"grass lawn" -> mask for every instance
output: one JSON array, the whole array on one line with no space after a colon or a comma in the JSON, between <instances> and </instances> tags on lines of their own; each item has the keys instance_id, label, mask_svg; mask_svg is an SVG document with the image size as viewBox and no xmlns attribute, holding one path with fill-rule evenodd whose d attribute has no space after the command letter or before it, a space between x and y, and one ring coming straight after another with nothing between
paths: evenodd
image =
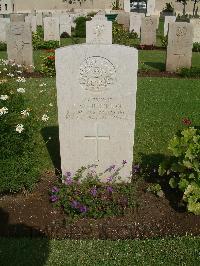
<instances>
[{"instance_id":1,"label":"grass lawn","mask_svg":"<svg viewBox=\"0 0 200 266\"><path fill-rule=\"evenodd\" d=\"M0 259L1 265L10 266L16 265L19 266L29 266L68 265L118 265L122 266L137 265L165 265L169 266L176 265L187 265L196 266L200 265L200 238L183 237L181 238L175 238L139 241L140 240L112 241L96 241L52 240L48 241L47 239L0 239Z\"/></svg>"}]
</instances>

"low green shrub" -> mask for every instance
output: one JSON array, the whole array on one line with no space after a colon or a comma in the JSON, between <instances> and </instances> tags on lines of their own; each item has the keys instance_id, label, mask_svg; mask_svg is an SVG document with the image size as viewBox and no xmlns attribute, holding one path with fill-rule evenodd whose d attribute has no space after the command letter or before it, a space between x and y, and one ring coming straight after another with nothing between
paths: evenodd
<instances>
[{"instance_id":1,"label":"low green shrub","mask_svg":"<svg viewBox=\"0 0 200 266\"><path fill-rule=\"evenodd\" d=\"M63 32L60 37L63 38L70 38L71 37L67 32Z\"/></svg>"},{"instance_id":2,"label":"low green shrub","mask_svg":"<svg viewBox=\"0 0 200 266\"><path fill-rule=\"evenodd\" d=\"M51 41L44 41L42 36L41 38L41 33L40 33L37 31L36 33L32 33L32 40L33 48L34 50L51 49L55 49L60 47L59 41L49 40Z\"/></svg>"},{"instance_id":3,"label":"low green shrub","mask_svg":"<svg viewBox=\"0 0 200 266\"><path fill-rule=\"evenodd\" d=\"M0 42L0 51L6 51L7 49L7 44L3 42Z\"/></svg>"},{"instance_id":4,"label":"low green shrub","mask_svg":"<svg viewBox=\"0 0 200 266\"><path fill-rule=\"evenodd\" d=\"M161 44L163 48L167 48L168 42L168 37L166 36L160 36Z\"/></svg>"},{"instance_id":5,"label":"low green shrub","mask_svg":"<svg viewBox=\"0 0 200 266\"><path fill-rule=\"evenodd\" d=\"M192 48L193 52L200 52L200 43L196 43L198 42L194 43L193 44L193 50Z\"/></svg>"},{"instance_id":6,"label":"low green shrub","mask_svg":"<svg viewBox=\"0 0 200 266\"><path fill-rule=\"evenodd\" d=\"M175 135L169 144L169 149L172 153L173 157L161 163L159 167L159 173L161 176L165 175L170 177L169 183L172 188L178 188L183 194L182 200L186 203L188 211L200 216L200 130L193 127L189 127ZM184 123L190 125L192 122L185 118Z\"/></svg>"},{"instance_id":7,"label":"low green shrub","mask_svg":"<svg viewBox=\"0 0 200 266\"><path fill-rule=\"evenodd\" d=\"M49 50L48 49L47 54L48 55L42 56L41 68L39 69L39 73L40 72L45 75L48 76L55 76L56 72L55 67L55 50Z\"/></svg>"},{"instance_id":8,"label":"low green shrub","mask_svg":"<svg viewBox=\"0 0 200 266\"><path fill-rule=\"evenodd\" d=\"M86 21L88 21L92 19L90 18L82 17L78 17L78 19L77 17L75 21L76 25L74 31L74 37L79 37L83 38L86 37Z\"/></svg>"},{"instance_id":9,"label":"low green shrub","mask_svg":"<svg viewBox=\"0 0 200 266\"><path fill-rule=\"evenodd\" d=\"M121 216L130 211L135 206L134 195L134 188L133 184L121 183L117 182L120 178L120 171L127 162L123 161L121 166L117 168L115 165L111 165L104 173L98 174L96 171L96 165L92 165L87 167L83 167L77 171L74 175L70 172L65 173L62 179L52 189L50 193L51 195L50 199L57 207L61 207L65 212L70 220L80 217L84 217L99 218L111 216ZM105 182L101 182L104 175Z\"/></svg>"},{"instance_id":10,"label":"low green shrub","mask_svg":"<svg viewBox=\"0 0 200 266\"><path fill-rule=\"evenodd\" d=\"M133 31L131 32L130 32L123 28L123 26L118 24L117 22L113 22L113 27L112 31L113 37L113 43L118 44L125 45L129 45L130 43L130 39L137 39L138 37L137 33Z\"/></svg>"},{"instance_id":11,"label":"low green shrub","mask_svg":"<svg viewBox=\"0 0 200 266\"><path fill-rule=\"evenodd\" d=\"M38 178L38 172L35 159L33 155L35 146L34 147L33 134L35 129L33 121L35 116L33 111L29 108L24 95L26 93L25 84L25 80L23 77L19 77L20 73L17 73L18 77L16 82L14 84L10 82L11 78L9 78L0 84L1 93L0 98L0 121L1 125L0 130L0 152L1 156L0 167L0 193L15 192L25 189L31 189Z\"/></svg>"},{"instance_id":12,"label":"low green shrub","mask_svg":"<svg viewBox=\"0 0 200 266\"><path fill-rule=\"evenodd\" d=\"M200 77L200 68L198 67L193 67L189 68L181 68L178 73L180 73L178 74L182 77L186 77L190 78L195 77Z\"/></svg>"},{"instance_id":13,"label":"low green shrub","mask_svg":"<svg viewBox=\"0 0 200 266\"><path fill-rule=\"evenodd\" d=\"M164 195L164 194L160 185L161 184L153 184L149 185L149 187L147 188L147 192L150 192L154 194L159 197L163 197Z\"/></svg>"}]
</instances>

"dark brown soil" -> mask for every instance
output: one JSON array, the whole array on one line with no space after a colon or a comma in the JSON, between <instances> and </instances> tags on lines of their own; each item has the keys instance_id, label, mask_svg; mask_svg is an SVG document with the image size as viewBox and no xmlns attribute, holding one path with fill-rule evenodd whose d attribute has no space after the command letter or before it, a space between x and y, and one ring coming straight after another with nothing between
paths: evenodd
<instances>
[{"instance_id":1,"label":"dark brown soil","mask_svg":"<svg viewBox=\"0 0 200 266\"><path fill-rule=\"evenodd\" d=\"M175 78L182 78L179 74L165 71L147 70L149 71L142 70L139 70L138 73L138 77L160 77Z\"/></svg>"},{"instance_id":2,"label":"dark brown soil","mask_svg":"<svg viewBox=\"0 0 200 266\"><path fill-rule=\"evenodd\" d=\"M146 182L141 182L137 197L138 199L138 206L133 214L130 214L124 217L112 218L106 218L98 220L90 219L81 219L72 224L66 224L65 215L58 209L53 207L49 200L48 192L54 184L56 177L52 177L52 173L48 173L40 182L32 193L28 194L8 195L0 197L0 236L47 236L50 238L88 239L128 239L141 238L158 237L176 235L176 236L189 235L200 235L200 216L196 216L183 211L179 212L172 208L170 202L165 198L159 198L149 192L145 192Z\"/></svg>"}]
</instances>

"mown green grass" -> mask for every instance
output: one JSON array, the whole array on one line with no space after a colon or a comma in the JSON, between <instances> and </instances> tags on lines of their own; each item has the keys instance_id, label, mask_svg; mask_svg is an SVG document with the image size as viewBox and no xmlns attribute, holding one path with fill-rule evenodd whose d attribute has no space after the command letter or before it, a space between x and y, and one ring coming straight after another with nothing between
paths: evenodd
<instances>
[{"instance_id":1,"label":"mown green grass","mask_svg":"<svg viewBox=\"0 0 200 266\"><path fill-rule=\"evenodd\" d=\"M122 266L137 265L165 265L169 266L178 265L187 265L196 266L200 265L200 238L184 237L180 238L175 238L139 241L140 240L112 241L94 241L52 240L48 241L47 239L0 239L0 259L1 265L10 266L16 265L19 266L32 266L69 265L73 266L78 265L118 265Z\"/></svg>"},{"instance_id":2,"label":"mown green grass","mask_svg":"<svg viewBox=\"0 0 200 266\"><path fill-rule=\"evenodd\" d=\"M183 127L181 120L186 117L190 118L194 125L200 125L200 116L199 112L200 100L200 80L165 78L138 78L137 102L134 153L134 160L139 162L142 156L150 156L148 160L152 160L152 154L168 154L167 147L169 141L176 132ZM42 123L41 127L35 134L35 139L38 144L38 153L36 156L40 158L40 166L41 172L48 170L52 170L54 166L52 161L56 160L59 155L58 129L57 114L56 91L55 78L44 78L36 79L32 78L26 80L26 96L28 100L28 108L33 109L37 116L38 120L41 120L42 115L46 113L49 117L49 121ZM46 83L46 87L40 87L40 83Z\"/></svg>"}]
</instances>

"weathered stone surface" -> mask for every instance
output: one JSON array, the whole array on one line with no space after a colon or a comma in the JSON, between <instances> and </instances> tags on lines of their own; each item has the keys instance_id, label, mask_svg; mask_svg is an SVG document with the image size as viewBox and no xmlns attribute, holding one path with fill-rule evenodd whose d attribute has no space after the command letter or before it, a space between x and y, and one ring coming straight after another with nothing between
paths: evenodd
<instances>
[{"instance_id":1,"label":"weathered stone surface","mask_svg":"<svg viewBox=\"0 0 200 266\"><path fill-rule=\"evenodd\" d=\"M11 23L7 25L6 24L6 29L7 49L8 59L15 62L17 64L23 65L27 67L31 70L33 65L33 58L32 37L32 33L29 25L24 22L19 22L15 23Z\"/></svg>"},{"instance_id":2,"label":"weathered stone surface","mask_svg":"<svg viewBox=\"0 0 200 266\"><path fill-rule=\"evenodd\" d=\"M56 76L58 107L59 131L61 159L61 165L63 174L68 170L75 171L81 167L93 164L98 164L97 170L102 171L111 165L121 166L123 160L127 160L127 163L122 171L122 178L126 181L132 169L135 117L137 80L138 58L138 52L134 48L116 45L98 45L85 44L81 45L75 45L62 48L56 50ZM108 178L107 174L104 178Z\"/></svg>"},{"instance_id":3,"label":"weathered stone surface","mask_svg":"<svg viewBox=\"0 0 200 266\"><path fill-rule=\"evenodd\" d=\"M123 25L124 28L128 30L129 30L130 24L130 13L126 12L119 12L116 19L118 23L119 24Z\"/></svg>"},{"instance_id":4,"label":"weathered stone surface","mask_svg":"<svg viewBox=\"0 0 200 266\"><path fill-rule=\"evenodd\" d=\"M29 24L31 27L32 32L36 33L37 29L37 25L36 16L28 15L30 16L26 16L25 18L25 22Z\"/></svg>"},{"instance_id":5,"label":"weathered stone surface","mask_svg":"<svg viewBox=\"0 0 200 266\"><path fill-rule=\"evenodd\" d=\"M173 23L169 23L168 42L167 51L166 70L171 72L175 71L180 68L184 67L189 68L191 67L192 49L193 44L192 39L193 41L193 28L191 24L184 22L177 22Z\"/></svg>"},{"instance_id":6,"label":"weathered stone surface","mask_svg":"<svg viewBox=\"0 0 200 266\"><path fill-rule=\"evenodd\" d=\"M147 16L150 16L155 14L155 0L148 0L147 3Z\"/></svg>"},{"instance_id":7,"label":"weathered stone surface","mask_svg":"<svg viewBox=\"0 0 200 266\"><path fill-rule=\"evenodd\" d=\"M192 24L193 28L193 34L194 32L193 39L193 43L198 42L196 43L200 43L200 19L190 19L190 23Z\"/></svg>"},{"instance_id":8,"label":"weathered stone surface","mask_svg":"<svg viewBox=\"0 0 200 266\"><path fill-rule=\"evenodd\" d=\"M156 45L156 32L157 22L155 17L149 16L151 17L146 17L142 18L141 31L141 45Z\"/></svg>"},{"instance_id":9,"label":"weathered stone surface","mask_svg":"<svg viewBox=\"0 0 200 266\"><path fill-rule=\"evenodd\" d=\"M47 41L51 40L60 41L60 36L59 23L59 19L56 17L45 17L43 21L44 23L44 40Z\"/></svg>"},{"instance_id":10,"label":"weathered stone surface","mask_svg":"<svg viewBox=\"0 0 200 266\"><path fill-rule=\"evenodd\" d=\"M112 23L111 21L107 21L106 17L101 15L98 15L94 17L92 21L87 21L86 24L86 43L91 44L99 43L100 44L112 44Z\"/></svg>"},{"instance_id":11,"label":"weathered stone surface","mask_svg":"<svg viewBox=\"0 0 200 266\"><path fill-rule=\"evenodd\" d=\"M63 32L67 32L71 37L71 23L72 25L71 17L69 15L65 14L61 14L59 17L60 27L60 36Z\"/></svg>"},{"instance_id":12,"label":"weathered stone surface","mask_svg":"<svg viewBox=\"0 0 200 266\"><path fill-rule=\"evenodd\" d=\"M165 37L168 33L168 27L170 22L172 22L172 23L176 21L176 16L165 16L164 27L164 35Z\"/></svg>"},{"instance_id":13,"label":"weathered stone surface","mask_svg":"<svg viewBox=\"0 0 200 266\"><path fill-rule=\"evenodd\" d=\"M9 22L10 24L10 19L8 18L0 18L0 42L4 42L5 44L6 40L6 26Z\"/></svg>"},{"instance_id":14,"label":"weathered stone surface","mask_svg":"<svg viewBox=\"0 0 200 266\"><path fill-rule=\"evenodd\" d=\"M13 22L25 22L25 14L13 13L11 13L10 16L10 21Z\"/></svg>"},{"instance_id":15,"label":"weathered stone surface","mask_svg":"<svg viewBox=\"0 0 200 266\"><path fill-rule=\"evenodd\" d=\"M132 12L131 14L130 12L130 32L134 31L135 32L139 35L137 36L140 37L140 32L141 28L142 18L146 17L145 16L145 14L141 13L136 13Z\"/></svg>"},{"instance_id":16,"label":"weathered stone surface","mask_svg":"<svg viewBox=\"0 0 200 266\"><path fill-rule=\"evenodd\" d=\"M43 26L43 17L42 12L39 12L39 10L36 14L36 18L37 26Z\"/></svg>"}]
</instances>

